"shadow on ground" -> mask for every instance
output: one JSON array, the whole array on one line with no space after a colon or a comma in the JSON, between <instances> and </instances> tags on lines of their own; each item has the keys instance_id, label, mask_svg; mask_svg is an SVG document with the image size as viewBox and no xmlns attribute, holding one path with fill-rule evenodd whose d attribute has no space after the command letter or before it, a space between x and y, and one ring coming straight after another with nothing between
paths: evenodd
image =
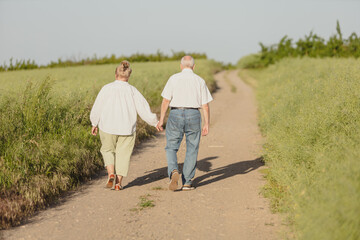
<instances>
[{"instance_id":1,"label":"shadow on ground","mask_svg":"<svg viewBox=\"0 0 360 240\"><path fill-rule=\"evenodd\" d=\"M245 174L255 170L264 165L262 158L258 158L253 160L241 161L221 167L213 169L211 169L212 165L211 161L218 158L218 156L213 156L202 159L197 162L197 169L206 173L194 179L193 184L194 186L199 187L207 185L240 174ZM167 167L163 167L146 172L145 171L145 175L137 178L127 184L125 188L136 186L140 186L144 185L167 178ZM183 164L179 164L179 168L181 172Z\"/></svg>"},{"instance_id":2,"label":"shadow on ground","mask_svg":"<svg viewBox=\"0 0 360 240\"><path fill-rule=\"evenodd\" d=\"M241 161L221 167L214 169L209 170L208 173L205 174L194 179L193 184L194 186L199 187L207 185L228 178L241 174L246 174L250 172L255 170L264 165L264 164L261 157L253 160Z\"/></svg>"}]
</instances>

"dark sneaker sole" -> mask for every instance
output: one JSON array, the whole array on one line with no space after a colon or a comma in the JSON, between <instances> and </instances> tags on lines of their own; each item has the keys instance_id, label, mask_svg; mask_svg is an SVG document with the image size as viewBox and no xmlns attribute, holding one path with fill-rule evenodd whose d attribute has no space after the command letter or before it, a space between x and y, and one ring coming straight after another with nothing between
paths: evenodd
<instances>
[{"instance_id":1,"label":"dark sneaker sole","mask_svg":"<svg viewBox=\"0 0 360 240\"><path fill-rule=\"evenodd\" d=\"M169 190L173 191L177 190L178 186L178 182L180 174L179 173L175 171L176 172L173 172L171 176L171 180L169 186Z\"/></svg>"}]
</instances>

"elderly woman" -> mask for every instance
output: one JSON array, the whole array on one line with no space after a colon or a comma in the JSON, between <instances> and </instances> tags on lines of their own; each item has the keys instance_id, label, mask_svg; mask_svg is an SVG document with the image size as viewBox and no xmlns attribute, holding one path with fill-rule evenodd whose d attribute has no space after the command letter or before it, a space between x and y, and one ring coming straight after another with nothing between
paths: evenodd
<instances>
[{"instance_id":1,"label":"elderly woman","mask_svg":"<svg viewBox=\"0 0 360 240\"><path fill-rule=\"evenodd\" d=\"M127 176L129 167L130 159L134 146L136 134L136 129L137 113L146 122L152 126L156 126L158 122L156 114L152 113L148 103L141 93L133 86L128 83L132 70L128 61L124 61L115 69L115 81L104 86L100 91L91 110L90 117L92 125L92 133L95 137L99 128L100 138L102 145L100 150L108 173L108 180L106 184L106 188L111 188L117 190L122 190L122 179Z\"/></svg>"}]
</instances>

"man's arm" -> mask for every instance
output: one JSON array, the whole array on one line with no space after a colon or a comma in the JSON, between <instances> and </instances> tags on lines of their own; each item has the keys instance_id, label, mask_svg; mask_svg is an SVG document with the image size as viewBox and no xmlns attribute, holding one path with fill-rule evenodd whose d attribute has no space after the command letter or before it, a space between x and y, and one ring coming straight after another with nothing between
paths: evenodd
<instances>
[{"instance_id":1,"label":"man's arm","mask_svg":"<svg viewBox=\"0 0 360 240\"><path fill-rule=\"evenodd\" d=\"M208 102L207 104L202 105L203 112L204 118L204 122L205 122L203 127L202 130L202 136L206 136L209 132L210 116L210 110Z\"/></svg>"},{"instance_id":2,"label":"man's arm","mask_svg":"<svg viewBox=\"0 0 360 240\"><path fill-rule=\"evenodd\" d=\"M166 112L169 106L170 100L169 100L165 98L164 97L161 105L161 110L160 119L156 127L158 131L163 131L163 125Z\"/></svg>"}]
</instances>

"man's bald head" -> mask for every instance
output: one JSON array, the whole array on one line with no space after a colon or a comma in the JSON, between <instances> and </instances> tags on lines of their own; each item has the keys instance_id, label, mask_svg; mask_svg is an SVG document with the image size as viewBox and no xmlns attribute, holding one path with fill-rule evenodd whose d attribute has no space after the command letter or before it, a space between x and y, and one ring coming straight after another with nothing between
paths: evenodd
<instances>
[{"instance_id":1,"label":"man's bald head","mask_svg":"<svg viewBox=\"0 0 360 240\"><path fill-rule=\"evenodd\" d=\"M182 57L181 62L181 67L182 69L186 68L190 68L193 69L195 64L194 60L191 56L187 55L187 56Z\"/></svg>"}]
</instances>

